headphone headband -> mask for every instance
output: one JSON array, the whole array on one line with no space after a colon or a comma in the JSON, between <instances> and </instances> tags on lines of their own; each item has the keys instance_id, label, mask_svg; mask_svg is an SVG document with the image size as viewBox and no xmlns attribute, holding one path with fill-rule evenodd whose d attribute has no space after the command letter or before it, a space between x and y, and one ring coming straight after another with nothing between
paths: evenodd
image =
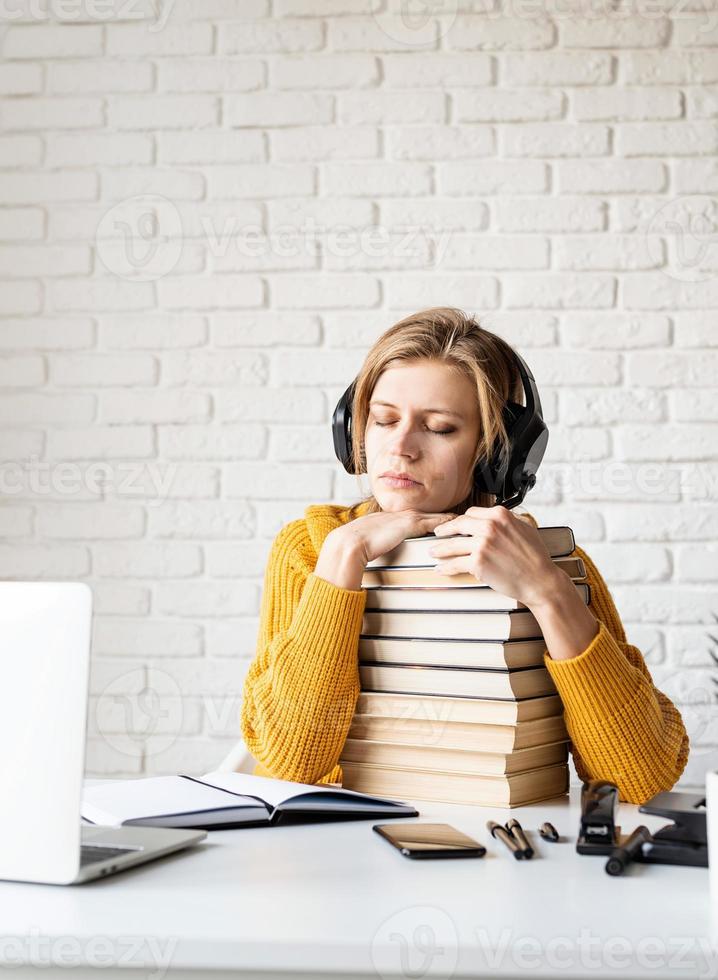
<instances>
[{"instance_id":1,"label":"headphone headband","mask_svg":"<svg viewBox=\"0 0 718 980\"><path fill-rule=\"evenodd\" d=\"M539 393L532 372L517 351L513 351L524 389L526 406L508 399L503 409L503 418L509 439L509 451L502 465L501 458L501 447L498 442L494 445L490 459L479 460L474 470L474 486L478 491L496 495L496 504L512 509L522 502L526 494L536 484L536 475L545 452L549 432L543 417ZM352 448L352 405L357 381L356 377L339 399L332 417L332 431L335 454L348 473L355 475Z\"/></svg>"}]
</instances>

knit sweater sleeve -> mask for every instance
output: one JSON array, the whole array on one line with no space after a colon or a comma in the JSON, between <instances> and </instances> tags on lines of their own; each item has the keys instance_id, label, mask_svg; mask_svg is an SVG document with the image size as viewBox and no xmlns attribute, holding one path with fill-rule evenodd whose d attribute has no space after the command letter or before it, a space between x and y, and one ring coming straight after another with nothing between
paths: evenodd
<instances>
[{"instance_id":1,"label":"knit sweater sleeve","mask_svg":"<svg viewBox=\"0 0 718 980\"><path fill-rule=\"evenodd\" d=\"M628 642L622 622L607 586L594 563L582 549L577 547L573 553L584 561L591 590L590 608L599 622L599 630L587 647L578 655L568 660L553 660L548 651L544 651L544 662L562 700L575 768L582 782L600 777L617 784L621 800L640 805L659 792L672 789L685 767L689 752L689 739L681 715L669 698L655 687L640 650Z\"/></svg>"},{"instance_id":2,"label":"knit sweater sleeve","mask_svg":"<svg viewBox=\"0 0 718 980\"><path fill-rule=\"evenodd\" d=\"M315 564L304 519L288 523L274 539L266 566L256 653L244 681L241 714L242 735L249 750L260 763L254 773L308 783L342 782L342 771L338 763L359 696L358 642L367 592L341 588L313 573Z\"/></svg>"}]
</instances>

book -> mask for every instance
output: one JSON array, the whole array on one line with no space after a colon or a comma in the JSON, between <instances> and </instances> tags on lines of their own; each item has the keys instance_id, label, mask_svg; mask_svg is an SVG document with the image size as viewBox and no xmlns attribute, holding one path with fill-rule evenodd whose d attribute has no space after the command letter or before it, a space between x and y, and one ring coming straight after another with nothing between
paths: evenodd
<instances>
[{"instance_id":1,"label":"book","mask_svg":"<svg viewBox=\"0 0 718 980\"><path fill-rule=\"evenodd\" d=\"M499 640L538 638L542 636L540 626L531 610L525 606L506 610L470 609L427 609L425 600L423 609L367 609L366 604L363 614L360 636L406 637L416 639ZM591 599L590 586L586 583L574 583L582 600L588 605Z\"/></svg>"},{"instance_id":2,"label":"book","mask_svg":"<svg viewBox=\"0 0 718 980\"><path fill-rule=\"evenodd\" d=\"M417 694L514 699L537 697L557 692L549 672L543 667L504 671L459 667L436 667L359 663L360 684L361 690Z\"/></svg>"},{"instance_id":3,"label":"book","mask_svg":"<svg viewBox=\"0 0 718 980\"><path fill-rule=\"evenodd\" d=\"M509 641L428 639L406 637L360 636L358 644L359 661L365 663L383 663L399 665L471 667L501 670L544 665L545 639L541 638Z\"/></svg>"},{"instance_id":4,"label":"book","mask_svg":"<svg viewBox=\"0 0 718 980\"><path fill-rule=\"evenodd\" d=\"M504 611L529 609L526 605L514 597L502 593L487 586L475 585L476 586L423 588L394 586L373 586L367 589L366 611L385 610L415 610L424 613L435 611ZM583 602L588 605L590 601L590 587L588 583L574 582L574 586Z\"/></svg>"},{"instance_id":5,"label":"book","mask_svg":"<svg viewBox=\"0 0 718 980\"><path fill-rule=\"evenodd\" d=\"M183 774L124 780L109 780L83 788L81 814L88 822L110 826L152 826L209 829L225 829L253 825L272 825L292 819L318 820L327 819L419 816L419 812L409 803L330 786L302 783L233 772L211 772L198 778Z\"/></svg>"},{"instance_id":6,"label":"book","mask_svg":"<svg viewBox=\"0 0 718 980\"><path fill-rule=\"evenodd\" d=\"M369 716L387 718L425 721L431 724L463 723L508 726L517 726L529 721L544 719L558 715L563 716L563 704L558 693L516 701L460 696L444 696L371 691L363 691L359 693L355 709L354 719Z\"/></svg>"},{"instance_id":7,"label":"book","mask_svg":"<svg viewBox=\"0 0 718 980\"><path fill-rule=\"evenodd\" d=\"M361 586L367 590L379 586L391 586L422 588L431 588L439 586L457 588L482 586L487 588L486 584L480 582L470 573L457 573L449 576L440 572L435 568L417 567L400 568L367 568L363 575ZM555 558L553 562L573 580L586 578L585 564L581 557ZM435 562L439 560L435 556L431 556Z\"/></svg>"},{"instance_id":8,"label":"book","mask_svg":"<svg viewBox=\"0 0 718 980\"><path fill-rule=\"evenodd\" d=\"M354 738L346 738L339 763L353 762L426 769L435 772L458 772L477 775L506 775L566 762L568 757L567 740L519 749L507 753L448 748L436 746L402 744Z\"/></svg>"},{"instance_id":9,"label":"book","mask_svg":"<svg viewBox=\"0 0 718 980\"><path fill-rule=\"evenodd\" d=\"M349 728L348 739L365 739L371 741L483 752L508 754L523 749L569 739L563 714L519 722L515 724L489 724L447 721L417 717L387 717L379 715L355 714Z\"/></svg>"},{"instance_id":10,"label":"book","mask_svg":"<svg viewBox=\"0 0 718 980\"><path fill-rule=\"evenodd\" d=\"M407 538L393 549L367 562L367 568L431 567L436 565L441 559L428 553L437 542L466 536L460 534L439 536L433 534ZM537 530L550 557L555 558L569 556L575 549L575 539L571 528L566 526L538 527Z\"/></svg>"},{"instance_id":11,"label":"book","mask_svg":"<svg viewBox=\"0 0 718 980\"><path fill-rule=\"evenodd\" d=\"M394 767L347 761L343 766L344 786L368 793L398 792L413 799L419 800L511 808L543 801L567 794L569 787L569 771L567 762L507 775L480 775L465 773L436 772L422 768Z\"/></svg>"}]
</instances>

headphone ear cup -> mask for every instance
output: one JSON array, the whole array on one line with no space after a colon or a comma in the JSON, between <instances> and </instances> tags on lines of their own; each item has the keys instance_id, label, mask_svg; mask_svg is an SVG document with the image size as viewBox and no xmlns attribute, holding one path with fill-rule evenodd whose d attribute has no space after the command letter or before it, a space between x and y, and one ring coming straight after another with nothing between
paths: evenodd
<instances>
[{"instance_id":1,"label":"headphone ear cup","mask_svg":"<svg viewBox=\"0 0 718 980\"><path fill-rule=\"evenodd\" d=\"M506 476L505 469L511 457L514 429L516 423L525 410L524 406L512 401L507 401L502 411L503 422L509 439L509 451L507 455L503 454L501 441L496 439L489 459L480 460L477 464L474 471L474 485L478 491L498 495L503 493Z\"/></svg>"}]
</instances>

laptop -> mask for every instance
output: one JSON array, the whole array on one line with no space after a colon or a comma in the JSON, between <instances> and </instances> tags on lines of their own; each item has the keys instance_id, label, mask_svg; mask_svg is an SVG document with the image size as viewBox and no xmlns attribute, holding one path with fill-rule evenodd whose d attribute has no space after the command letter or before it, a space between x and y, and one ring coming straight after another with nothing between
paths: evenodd
<instances>
[{"instance_id":1,"label":"laptop","mask_svg":"<svg viewBox=\"0 0 718 980\"><path fill-rule=\"evenodd\" d=\"M196 844L207 836L207 831L139 827L113 828L82 824L80 811L83 781L88 703L92 608L92 592L85 583L0 582L0 784L0 879L66 885L100 878Z\"/></svg>"}]
</instances>

